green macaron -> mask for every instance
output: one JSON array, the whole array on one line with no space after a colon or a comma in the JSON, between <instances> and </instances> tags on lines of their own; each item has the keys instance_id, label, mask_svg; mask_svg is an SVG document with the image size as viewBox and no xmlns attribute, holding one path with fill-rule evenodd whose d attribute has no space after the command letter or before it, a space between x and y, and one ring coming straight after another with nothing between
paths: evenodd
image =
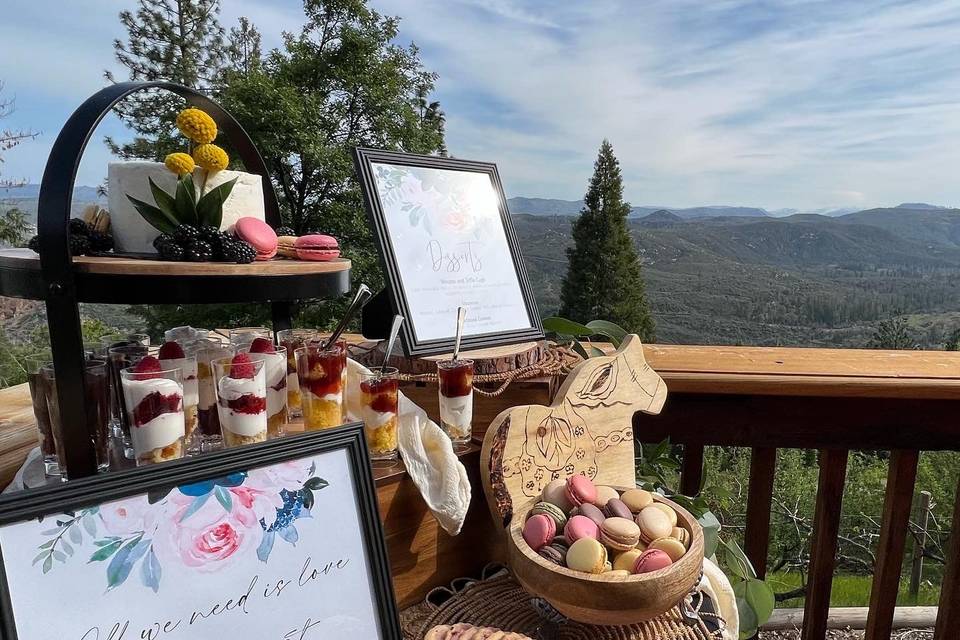
<instances>
[{"instance_id":1,"label":"green macaron","mask_svg":"<svg viewBox=\"0 0 960 640\"><path fill-rule=\"evenodd\" d=\"M567 521L567 516L560 507L548 502L538 502L531 510L530 515L544 514L554 520L557 526L557 531L562 531Z\"/></svg>"}]
</instances>

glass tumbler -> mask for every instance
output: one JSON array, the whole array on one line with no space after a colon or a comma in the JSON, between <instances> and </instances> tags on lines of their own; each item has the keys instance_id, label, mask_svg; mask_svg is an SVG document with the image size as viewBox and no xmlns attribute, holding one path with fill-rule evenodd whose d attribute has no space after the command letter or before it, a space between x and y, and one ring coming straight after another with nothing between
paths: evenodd
<instances>
[{"instance_id":1,"label":"glass tumbler","mask_svg":"<svg viewBox=\"0 0 960 640\"><path fill-rule=\"evenodd\" d=\"M110 412L114 435L121 440L125 457L132 458L133 454L127 408L121 382L121 371L135 365L144 357L149 354L149 347L141 344L128 344L120 346L111 347L108 351L107 361L110 381L109 397L110 401Z\"/></svg>"},{"instance_id":2,"label":"glass tumbler","mask_svg":"<svg viewBox=\"0 0 960 640\"><path fill-rule=\"evenodd\" d=\"M442 429L450 437L455 449L462 451L468 448L472 435L473 385L474 361L469 359L449 359L438 361L439 395L439 409Z\"/></svg>"},{"instance_id":3,"label":"glass tumbler","mask_svg":"<svg viewBox=\"0 0 960 640\"><path fill-rule=\"evenodd\" d=\"M266 362L262 360L236 365L232 364L232 357L212 361L219 418L225 447L232 447L267 441L268 436L266 368Z\"/></svg>"},{"instance_id":4,"label":"glass tumbler","mask_svg":"<svg viewBox=\"0 0 960 640\"><path fill-rule=\"evenodd\" d=\"M198 365L196 356L186 355L182 358L160 359L162 369L180 369L182 373L183 395L183 400L185 420L185 443L192 442L194 432L198 423L199 387L198 374Z\"/></svg>"},{"instance_id":5,"label":"glass tumbler","mask_svg":"<svg viewBox=\"0 0 960 640\"><path fill-rule=\"evenodd\" d=\"M217 406L216 385L212 362L216 360L229 359L235 354L233 348L214 339L202 339L189 344L186 350L187 354L196 357L198 369L197 377L198 383L198 416L197 437L189 445L191 449L195 446L201 451L209 451L217 449L222 445L222 434Z\"/></svg>"},{"instance_id":6,"label":"glass tumbler","mask_svg":"<svg viewBox=\"0 0 960 640\"><path fill-rule=\"evenodd\" d=\"M287 403L288 399L287 386L287 352L286 347L275 347L275 353L248 353L252 361L264 361L267 404L268 438L274 438L284 436L288 415Z\"/></svg>"},{"instance_id":7,"label":"glass tumbler","mask_svg":"<svg viewBox=\"0 0 960 640\"><path fill-rule=\"evenodd\" d=\"M51 365L52 357L50 351L28 355L24 360L24 367L26 371L31 396L33 411L37 425L39 446L41 451L46 475L56 477L60 476L60 468L47 405L48 385L42 374L43 367Z\"/></svg>"},{"instance_id":8,"label":"glass tumbler","mask_svg":"<svg viewBox=\"0 0 960 640\"><path fill-rule=\"evenodd\" d=\"M183 373L180 368L169 368L158 371L138 372L131 368L126 368L120 371L122 388L135 459L138 466L154 464L182 458L184 454L185 423Z\"/></svg>"},{"instance_id":9,"label":"glass tumbler","mask_svg":"<svg viewBox=\"0 0 960 640\"><path fill-rule=\"evenodd\" d=\"M344 423L345 410L344 397L346 378L346 342L341 340L329 348L324 349L319 342L313 342L296 350L296 357L304 424L306 430L320 430L338 426Z\"/></svg>"},{"instance_id":10,"label":"glass tumbler","mask_svg":"<svg viewBox=\"0 0 960 640\"><path fill-rule=\"evenodd\" d=\"M277 342L286 349L288 359L287 368L287 394L288 398L287 405L289 415L292 419L302 417L301 394L296 359L296 350L305 346L311 341L317 339L318 335L315 331L308 329L285 329L277 332Z\"/></svg>"},{"instance_id":11,"label":"glass tumbler","mask_svg":"<svg viewBox=\"0 0 960 640\"><path fill-rule=\"evenodd\" d=\"M361 405L361 417L364 423L368 449L371 457L375 461L393 461L398 458L397 443L398 415L398 391L399 387L398 370L393 367L379 367L371 369L369 373L362 373L360 377Z\"/></svg>"},{"instance_id":12,"label":"glass tumbler","mask_svg":"<svg viewBox=\"0 0 960 640\"><path fill-rule=\"evenodd\" d=\"M94 447L98 470L103 471L109 468L109 401L107 368L104 361L90 360L85 363L84 379L86 422L89 431L90 444ZM62 478L66 479L70 476L63 433L65 428L74 428L74 424L68 424L61 415L57 390L57 379L54 367L51 362L41 368L42 383L44 387L53 438Z\"/></svg>"},{"instance_id":13,"label":"glass tumbler","mask_svg":"<svg viewBox=\"0 0 960 640\"><path fill-rule=\"evenodd\" d=\"M243 350L249 347L252 342L257 338L261 338L273 339L273 333L271 329L267 327L260 326L258 327L242 327L230 329L229 334L229 343L237 350Z\"/></svg>"}]
</instances>

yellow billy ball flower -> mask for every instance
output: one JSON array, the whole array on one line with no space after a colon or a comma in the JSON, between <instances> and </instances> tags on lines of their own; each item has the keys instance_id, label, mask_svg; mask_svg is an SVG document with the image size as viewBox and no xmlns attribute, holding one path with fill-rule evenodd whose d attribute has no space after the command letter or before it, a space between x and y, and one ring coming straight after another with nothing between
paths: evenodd
<instances>
[{"instance_id":1,"label":"yellow billy ball flower","mask_svg":"<svg viewBox=\"0 0 960 640\"><path fill-rule=\"evenodd\" d=\"M172 172L180 176L193 172L195 165L194 159L187 153L178 152L172 153L166 156L164 162L165 166Z\"/></svg>"},{"instance_id":2,"label":"yellow billy ball flower","mask_svg":"<svg viewBox=\"0 0 960 640\"><path fill-rule=\"evenodd\" d=\"M217 126L213 118L203 111L199 109L191 107L184 110L176 117L176 124L180 132L189 139L199 144L205 144L213 142L218 133Z\"/></svg>"},{"instance_id":3,"label":"yellow billy ball flower","mask_svg":"<svg viewBox=\"0 0 960 640\"><path fill-rule=\"evenodd\" d=\"M227 153L220 147L214 144L201 144L194 149L193 154L193 160L201 167L209 171L215 171L224 169L228 166L229 160Z\"/></svg>"}]
</instances>

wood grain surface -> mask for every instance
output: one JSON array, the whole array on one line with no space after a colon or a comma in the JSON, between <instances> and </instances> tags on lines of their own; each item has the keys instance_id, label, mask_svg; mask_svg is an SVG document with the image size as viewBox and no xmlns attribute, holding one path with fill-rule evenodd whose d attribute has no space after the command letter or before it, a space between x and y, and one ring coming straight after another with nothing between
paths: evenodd
<instances>
[{"instance_id":1,"label":"wood grain surface","mask_svg":"<svg viewBox=\"0 0 960 640\"><path fill-rule=\"evenodd\" d=\"M536 363L540 361L547 346L545 342L526 342L524 343L461 352L459 357L474 360L474 374L493 374L510 372ZM453 353L419 358L410 358L395 352L390 359L390 364L402 372L416 375L425 374L435 374L437 370L437 361L451 358ZM383 360L383 341L378 342L365 342L357 345L360 351L356 351L351 354L359 361L365 364L381 364Z\"/></svg>"},{"instance_id":2,"label":"wood grain surface","mask_svg":"<svg viewBox=\"0 0 960 640\"><path fill-rule=\"evenodd\" d=\"M517 580L529 591L546 599L559 611L573 620L596 625L623 625L647 621L667 611L684 598L699 580L704 556L703 530L690 513L667 499L655 494L655 500L668 504L677 512L679 525L691 534L690 546L686 554L675 563L664 569L648 573L623 577L604 574L589 574L554 565L540 556L522 538L522 518L516 518L510 527L507 542L507 549L510 566ZM525 512L532 508L535 499L520 507ZM635 485L616 487L623 490Z\"/></svg>"},{"instance_id":3,"label":"wood grain surface","mask_svg":"<svg viewBox=\"0 0 960 640\"><path fill-rule=\"evenodd\" d=\"M481 457L481 471L484 489L492 516L505 527L510 523L514 505L521 505L539 495L545 485L554 480L582 473L597 483L615 486L634 486L635 472L632 423L635 412L658 413L666 400L667 390L662 379L646 364L640 339L632 334L624 340L619 350L612 355L592 358L577 365L560 387L553 402L548 406L526 404L505 410L493 421L485 435Z\"/></svg>"},{"instance_id":4,"label":"wood grain surface","mask_svg":"<svg viewBox=\"0 0 960 640\"><path fill-rule=\"evenodd\" d=\"M345 258L326 262L278 259L242 264L207 262L181 262L115 257L78 256L73 258L75 271L85 273L134 275L253 276L305 275L345 271L351 269L351 262ZM0 249L0 267L40 270L39 255L28 249Z\"/></svg>"}]
</instances>

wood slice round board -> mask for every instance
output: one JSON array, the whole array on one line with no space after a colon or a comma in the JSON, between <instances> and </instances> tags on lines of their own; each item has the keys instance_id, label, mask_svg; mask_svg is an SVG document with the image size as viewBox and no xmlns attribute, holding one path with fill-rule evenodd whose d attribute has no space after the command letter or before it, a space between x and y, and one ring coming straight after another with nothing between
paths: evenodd
<instances>
[{"instance_id":1,"label":"wood slice round board","mask_svg":"<svg viewBox=\"0 0 960 640\"><path fill-rule=\"evenodd\" d=\"M503 373L516 370L539 362L548 346L546 342L529 342L461 352L459 357L474 360L474 375ZM453 354L445 354L416 358L409 358L399 354L393 354L390 360L390 365L407 374L415 375L436 373L437 369L436 364L438 360L449 359ZM368 350L358 359L364 364L370 363L378 365L382 364L384 341L362 343L359 348Z\"/></svg>"},{"instance_id":2,"label":"wood slice round board","mask_svg":"<svg viewBox=\"0 0 960 640\"><path fill-rule=\"evenodd\" d=\"M506 527L510 525L515 509L540 495L544 486L553 480L583 473L597 484L616 486L635 486L635 462L633 436L633 415L638 412L658 414L666 400L667 388L660 376L646 363L640 339L635 335L628 335L614 354L586 359L573 369L562 384L550 406L530 405L514 407L501 412L486 431L481 452L481 475L488 506L495 521Z\"/></svg>"}]
</instances>

